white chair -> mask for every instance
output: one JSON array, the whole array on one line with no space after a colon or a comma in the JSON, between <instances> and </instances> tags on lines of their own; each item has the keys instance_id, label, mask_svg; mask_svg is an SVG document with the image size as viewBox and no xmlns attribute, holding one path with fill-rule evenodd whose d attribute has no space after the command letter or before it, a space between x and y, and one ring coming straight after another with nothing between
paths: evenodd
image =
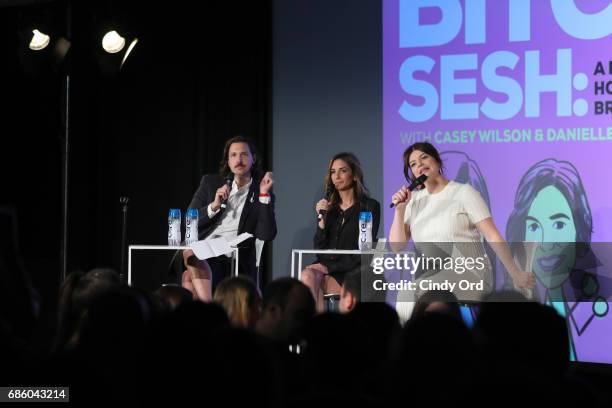
<instances>
[{"instance_id":1,"label":"white chair","mask_svg":"<svg viewBox=\"0 0 612 408\"><path fill-rule=\"evenodd\" d=\"M265 241L258 239L255 240L256 258L256 271L257 269L256 283L257 287L260 287L260 276L261 272L260 269L260 263Z\"/></svg>"}]
</instances>

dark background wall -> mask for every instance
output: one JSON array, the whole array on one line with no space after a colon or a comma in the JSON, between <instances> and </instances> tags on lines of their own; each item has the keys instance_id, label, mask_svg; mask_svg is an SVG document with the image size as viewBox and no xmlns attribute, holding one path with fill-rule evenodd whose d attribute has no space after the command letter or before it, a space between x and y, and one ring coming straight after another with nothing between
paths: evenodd
<instances>
[{"instance_id":1,"label":"dark background wall","mask_svg":"<svg viewBox=\"0 0 612 408\"><path fill-rule=\"evenodd\" d=\"M18 217L20 249L27 268L46 305L51 305L60 283L60 258L62 199L62 161L65 73L70 74L68 271L104 266L120 268L121 212L119 197L125 195L131 199L129 214L129 244L166 244L168 207L186 208L203 174L217 171L224 140L241 132L255 139L268 162L270 123L271 3L267 1L245 2L208 1L197 5L193 2L180 0L170 3L127 1L74 2L71 11L71 49L63 72L38 76L27 75L20 63L17 32L25 17L33 10L49 6L58 17L66 15L66 2L51 2L50 6L17 1L10 7L0 7L0 132L2 139L0 206L10 206ZM100 44L93 41L93 30L105 10L120 16L141 39L118 76L103 77L91 50Z\"/></svg>"},{"instance_id":2,"label":"dark background wall","mask_svg":"<svg viewBox=\"0 0 612 408\"><path fill-rule=\"evenodd\" d=\"M380 1L327 0L275 0L274 5L273 89L273 127L274 167L276 178L278 236L274 243L274 276L284 276L290 273L291 248L311 248L316 225L314 205L323 195L323 181L330 158L336 153L349 150L359 157L364 168L366 181L373 197L383 202L382 168L382 18ZM379 236L385 235L381 228Z\"/></svg>"}]
</instances>

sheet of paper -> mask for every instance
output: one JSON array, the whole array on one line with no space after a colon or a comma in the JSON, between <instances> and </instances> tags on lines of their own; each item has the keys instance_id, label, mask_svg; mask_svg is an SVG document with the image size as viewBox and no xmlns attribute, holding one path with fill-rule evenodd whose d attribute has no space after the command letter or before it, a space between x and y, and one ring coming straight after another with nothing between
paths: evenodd
<instances>
[{"instance_id":1,"label":"sheet of paper","mask_svg":"<svg viewBox=\"0 0 612 408\"><path fill-rule=\"evenodd\" d=\"M253 235L249 233L243 233L228 242L226 238L222 237L202 240L190 245L191 248L198 259L203 260L214 257L231 253L236 246L245 240L252 237Z\"/></svg>"},{"instance_id":2,"label":"sheet of paper","mask_svg":"<svg viewBox=\"0 0 612 408\"><path fill-rule=\"evenodd\" d=\"M230 245L226 239L222 237L206 240L208 243L211 249L214 254L213 256L217 256L227 254L232 252Z\"/></svg>"},{"instance_id":3,"label":"sheet of paper","mask_svg":"<svg viewBox=\"0 0 612 408\"><path fill-rule=\"evenodd\" d=\"M239 235L234 239L229 242L229 244L231 247L235 247L242 242L247 239L253 237L253 235L245 232Z\"/></svg>"},{"instance_id":4,"label":"sheet of paper","mask_svg":"<svg viewBox=\"0 0 612 408\"><path fill-rule=\"evenodd\" d=\"M203 260L216 256L213 251L213 250L209 244L209 240L202 240L197 242L190 245L191 248L198 259Z\"/></svg>"}]
</instances>

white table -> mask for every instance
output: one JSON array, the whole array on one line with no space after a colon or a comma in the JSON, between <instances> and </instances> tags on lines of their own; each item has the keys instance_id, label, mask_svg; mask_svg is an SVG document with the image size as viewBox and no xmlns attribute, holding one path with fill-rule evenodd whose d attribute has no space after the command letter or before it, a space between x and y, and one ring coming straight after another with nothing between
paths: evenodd
<instances>
[{"instance_id":1,"label":"white table","mask_svg":"<svg viewBox=\"0 0 612 408\"><path fill-rule=\"evenodd\" d=\"M157 245L130 245L128 248L128 285L131 285L131 266L132 250L174 250L172 251L190 249L190 246L179 246ZM237 247L232 248L234 253L235 263L235 270L234 272L235 276L238 276L239 257L239 252Z\"/></svg>"},{"instance_id":2,"label":"white table","mask_svg":"<svg viewBox=\"0 0 612 408\"><path fill-rule=\"evenodd\" d=\"M295 269L295 259L297 254L298 260L298 268L297 279L301 279L301 272L303 268L303 254L341 254L364 255L382 255L386 253L390 253L390 251L386 249L386 244L387 240L384 238L379 238L376 245L375 249L361 251L363 250L346 250L330 249L326 250L322 249L292 249L291 268L291 277L296 278ZM415 256L414 251L399 251L394 253L406 253L411 256Z\"/></svg>"}]
</instances>

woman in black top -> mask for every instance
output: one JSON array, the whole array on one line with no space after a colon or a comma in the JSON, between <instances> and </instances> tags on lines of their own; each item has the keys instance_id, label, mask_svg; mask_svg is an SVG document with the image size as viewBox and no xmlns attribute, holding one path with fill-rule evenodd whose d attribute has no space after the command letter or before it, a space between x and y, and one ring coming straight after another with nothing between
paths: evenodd
<instances>
[{"instance_id":1,"label":"woman in black top","mask_svg":"<svg viewBox=\"0 0 612 408\"><path fill-rule=\"evenodd\" d=\"M314 240L314 248L319 249L334 249L351 250L358 249L359 227L359 214L363 211L371 212L373 218L372 239L376 240L380 219L380 204L375 200L369 197L369 193L364 184L363 172L359 161L353 153L338 153L331 159L325 181L327 197L316 204L315 210L318 216L321 211L325 212L324 216L320 218ZM340 293L341 285L347 272L359 267L361 259L359 255L322 255L317 256L317 262L306 267L301 274L301 279L311 290L316 301L317 311L324 312L324 294L331 293Z\"/></svg>"}]
</instances>

